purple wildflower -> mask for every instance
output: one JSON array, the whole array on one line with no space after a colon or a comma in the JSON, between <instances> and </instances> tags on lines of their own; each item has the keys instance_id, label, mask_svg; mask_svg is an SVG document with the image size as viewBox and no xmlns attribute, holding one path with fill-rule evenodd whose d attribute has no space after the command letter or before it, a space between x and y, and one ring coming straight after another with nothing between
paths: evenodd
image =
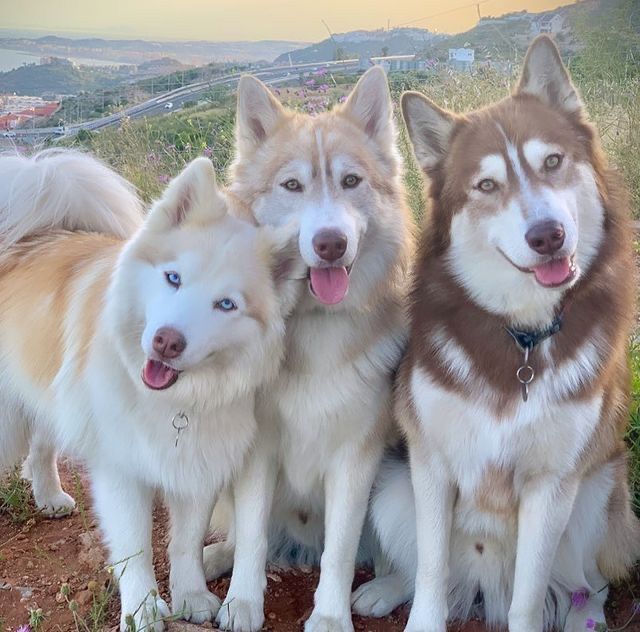
<instances>
[{"instance_id":1,"label":"purple wildflower","mask_svg":"<svg viewBox=\"0 0 640 632\"><path fill-rule=\"evenodd\" d=\"M588 618L585 623L585 628L589 630L594 630L596 625L596 623L594 619Z\"/></svg>"},{"instance_id":2,"label":"purple wildflower","mask_svg":"<svg viewBox=\"0 0 640 632\"><path fill-rule=\"evenodd\" d=\"M316 82L315 79L310 79L305 82L305 85L311 87L315 86Z\"/></svg>"},{"instance_id":3,"label":"purple wildflower","mask_svg":"<svg viewBox=\"0 0 640 632\"><path fill-rule=\"evenodd\" d=\"M347 98L346 95L343 95L338 98L339 103L343 103L346 102Z\"/></svg>"},{"instance_id":4,"label":"purple wildflower","mask_svg":"<svg viewBox=\"0 0 640 632\"><path fill-rule=\"evenodd\" d=\"M169 182L170 181L170 177L166 174L161 174L163 175L158 176L158 180L161 184L165 184Z\"/></svg>"},{"instance_id":5,"label":"purple wildflower","mask_svg":"<svg viewBox=\"0 0 640 632\"><path fill-rule=\"evenodd\" d=\"M32 629L30 625L28 624L23 624L17 628L16 632L32 632Z\"/></svg>"},{"instance_id":6,"label":"purple wildflower","mask_svg":"<svg viewBox=\"0 0 640 632\"><path fill-rule=\"evenodd\" d=\"M587 604L589 597L590 593L587 588L582 588L571 593L571 601L572 605L575 609L580 610L584 608Z\"/></svg>"},{"instance_id":7,"label":"purple wildflower","mask_svg":"<svg viewBox=\"0 0 640 632\"><path fill-rule=\"evenodd\" d=\"M203 150L203 155L207 157L211 157L213 155L213 151L212 147L208 146L206 146Z\"/></svg>"}]
</instances>

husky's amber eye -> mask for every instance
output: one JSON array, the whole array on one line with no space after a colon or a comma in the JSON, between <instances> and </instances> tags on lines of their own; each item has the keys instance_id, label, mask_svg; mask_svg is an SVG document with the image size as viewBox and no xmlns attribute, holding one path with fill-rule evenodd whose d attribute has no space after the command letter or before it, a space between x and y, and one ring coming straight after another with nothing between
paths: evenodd
<instances>
[{"instance_id":1,"label":"husky's amber eye","mask_svg":"<svg viewBox=\"0 0 640 632\"><path fill-rule=\"evenodd\" d=\"M354 174L348 174L343 178L342 183L343 188L354 188L358 186L362 179L358 176Z\"/></svg>"},{"instance_id":2,"label":"husky's amber eye","mask_svg":"<svg viewBox=\"0 0 640 632\"><path fill-rule=\"evenodd\" d=\"M168 271L170 272L165 272L165 278L168 284L177 289L181 286L181 277L177 272L173 271Z\"/></svg>"},{"instance_id":3,"label":"husky's amber eye","mask_svg":"<svg viewBox=\"0 0 640 632\"><path fill-rule=\"evenodd\" d=\"M287 190L293 192L302 192L303 188L300 182L296 179L289 179L280 185Z\"/></svg>"},{"instance_id":4,"label":"husky's amber eye","mask_svg":"<svg viewBox=\"0 0 640 632\"><path fill-rule=\"evenodd\" d=\"M481 191L487 193L494 191L497 187L497 183L493 180L488 178L482 180L478 183L477 188Z\"/></svg>"},{"instance_id":5,"label":"husky's amber eye","mask_svg":"<svg viewBox=\"0 0 640 632\"><path fill-rule=\"evenodd\" d=\"M558 169L562 162L562 155L558 154L552 154L546 157L544 165L547 170L553 170Z\"/></svg>"},{"instance_id":6,"label":"husky's amber eye","mask_svg":"<svg viewBox=\"0 0 640 632\"><path fill-rule=\"evenodd\" d=\"M224 298L215 302L214 303L214 309L216 309L224 312L228 312L233 311L237 309L237 305L232 299L228 298Z\"/></svg>"}]
</instances>

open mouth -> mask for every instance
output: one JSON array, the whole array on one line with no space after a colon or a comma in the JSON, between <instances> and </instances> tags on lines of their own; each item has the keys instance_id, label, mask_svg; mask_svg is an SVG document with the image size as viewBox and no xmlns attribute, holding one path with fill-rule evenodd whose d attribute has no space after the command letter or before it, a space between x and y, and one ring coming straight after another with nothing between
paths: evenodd
<instances>
[{"instance_id":1,"label":"open mouth","mask_svg":"<svg viewBox=\"0 0 640 632\"><path fill-rule=\"evenodd\" d=\"M338 266L334 267L322 267L324 268L312 267L309 270L309 285L310 291L314 297L322 303L328 305L334 305L340 303L348 293L351 267Z\"/></svg>"},{"instance_id":2,"label":"open mouth","mask_svg":"<svg viewBox=\"0 0 640 632\"><path fill-rule=\"evenodd\" d=\"M531 271L535 276L537 282L544 287L552 288L562 286L572 281L576 275L576 266L573 256L553 259L531 269Z\"/></svg>"},{"instance_id":3,"label":"open mouth","mask_svg":"<svg viewBox=\"0 0 640 632\"><path fill-rule=\"evenodd\" d=\"M168 388L174 384L178 379L180 372L164 363L158 360L148 359L142 369L141 378L144 384L149 388L153 390L163 390Z\"/></svg>"},{"instance_id":4,"label":"open mouth","mask_svg":"<svg viewBox=\"0 0 640 632\"><path fill-rule=\"evenodd\" d=\"M550 259L539 265L531 268L525 268L515 264L501 249L497 249L509 263L522 272L534 275L537 282L542 286L546 288L555 288L563 286L574 280L577 274L577 269L574 255L554 258Z\"/></svg>"}]
</instances>

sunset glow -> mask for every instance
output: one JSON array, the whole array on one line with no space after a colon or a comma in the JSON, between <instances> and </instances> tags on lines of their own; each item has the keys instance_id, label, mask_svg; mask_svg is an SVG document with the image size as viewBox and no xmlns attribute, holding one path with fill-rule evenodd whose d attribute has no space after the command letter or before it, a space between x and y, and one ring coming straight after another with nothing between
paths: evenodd
<instances>
[{"instance_id":1,"label":"sunset glow","mask_svg":"<svg viewBox=\"0 0 640 632\"><path fill-rule=\"evenodd\" d=\"M156 0L114 0L110 2L63 0L53 3L46 0L29 0L25 2L4 3L2 14L2 27L13 29L31 29L49 33L54 32L70 36L94 35L112 38L128 38L135 37L170 40L243 40L282 39L300 41L315 41L326 38L328 34L322 20L336 33L359 29L373 29L405 25L452 33L466 31L478 21L478 10L481 16L498 16L507 12L525 9L532 13L552 9L562 3L558 0L480 0L477 5L467 0L444 2L440 0L400 0L390 3L371 2L367 0L324 0L320 2L302 2L294 0L190 0L161 3Z\"/></svg>"}]
</instances>

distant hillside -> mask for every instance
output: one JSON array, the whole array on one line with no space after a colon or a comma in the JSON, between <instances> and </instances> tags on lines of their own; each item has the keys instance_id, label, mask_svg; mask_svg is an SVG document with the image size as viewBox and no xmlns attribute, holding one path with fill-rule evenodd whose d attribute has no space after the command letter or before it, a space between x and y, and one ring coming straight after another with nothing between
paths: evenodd
<instances>
[{"instance_id":1,"label":"distant hillside","mask_svg":"<svg viewBox=\"0 0 640 632\"><path fill-rule=\"evenodd\" d=\"M523 57L532 39L539 31L538 26L554 16L560 16L560 31L551 33L564 55L573 55L585 45L586 32L600 25L600 38L619 39L621 46L632 52L633 43L619 38L624 34L617 28L605 26L619 14L627 16L622 21L628 31L637 33L640 27L640 10L632 10L637 4L637 0L583 0L561 7L554 10L538 13L523 11L496 17L484 17L475 27L464 33L457 34L431 43L425 47L422 56L448 60L448 49L452 48L467 47L475 49L475 59L481 61L490 59L516 61ZM635 46L637 52L637 39Z\"/></svg>"},{"instance_id":2,"label":"distant hillside","mask_svg":"<svg viewBox=\"0 0 640 632\"><path fill-rule=\"evenodd\" d=\"M351 58L407 54L414 54L424 49L426 45L441 38L426 29L412 28L399 28L388 31L384 30L372 31L357 31L341 34L337 34L316 44L281 55L276 59L276 63L287 63L290 59L294 63L317 62Z\"/></svg>"},{"instance_id":3,"label":"distant hillside","mask_svg":"<svg viewBox=\"0 0 640 632\"><path fill-rule=\"evenodd\" d=\"M536 14L525 11L508 14L498 17L485 17L473 28L466 32L449 36L444 39L426 46L422 54L426 57L448 60L448 49L453 48L475 48L475 60L480 61L491 59L496 60L508 60L515 61L523 56L536 32L535 25L541 21L545 16L558 14L562 16L564 27L561 32L554 34L556 39L566 43L571 37L571 30L576 9L582 5L573 4L550 11Z\"/></svg>"},{"instance_id":4,"label":"distant hillside","mask_svg":"<svg viewBox=\"0 0 640 632\"><path fill-rule=\"evenodd\" d=\"M46 93L59 94L76 94L82 91L91 91L111 86L121 81L121 75L111 69L106 69L79 67L64 59L53 59L52 63L40 65L26 65L8 72L0 73L0 94L11 94L39 96Z\"/></svg>"},{"instance_id":5,"label":"distant hillside","mask_svg":"<svg viewBox=\"0 0 640 632\"><path fill-rule=\"evenodd\" d=\"M539 13L523 11L495 17L483 17L474 28L466 32L453 35L437 35L425 29L415 28L399 28L388 31L383 29L376 31L358 31L335 35L318 43L280 56L276 62L288 62L289 58L294 62L318 62L350 57L415 54L428 58L448 59L448 49L467 47L475 49L475 58L480 61L490 59L515 61L523 55L537 31L536 26L547 17L558 15L562 17L562 30L553 33L563 49L570 51L575 44L574 33L576 20L583 19L585 15L591 15L589 19L600 20L602 13L611 13L620 4L637 2L637 0L582 0L553 10ZM636 20L640 19L640 11L636 11Z\"/></svg>"},{"instance_id":6,"label":"distant hillside","mask_svg":"<svg viewBox=\"0 0 640 632\"><path fill-rule=\"evenodd\" d=\"M268 40L260 41L211 42L203 41L167 42L139 40L112 40L97 38L72 39L52 35L38 38L0 38L0 48L22 51L42 56L72 57L97 59L119 63L139 64L145 61L166 57L171 57L182 63L192 65L200 65L214 61L219 62L252 62L273 59L280 54L300 48L305 42Z\"/></svg>"}]
</instances>

